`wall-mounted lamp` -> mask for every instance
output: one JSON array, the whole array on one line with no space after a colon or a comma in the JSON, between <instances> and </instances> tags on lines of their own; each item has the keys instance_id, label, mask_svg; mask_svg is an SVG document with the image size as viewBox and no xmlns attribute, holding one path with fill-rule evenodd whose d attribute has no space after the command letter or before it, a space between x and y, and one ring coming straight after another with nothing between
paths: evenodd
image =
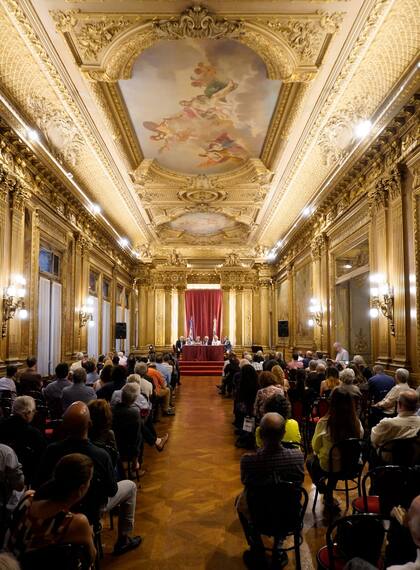
<instances>
[{"instance_id":1,"label":"wall-mounted lamp","mask_svg":"<svg viewBox=\"0 0 420 570\"><path fill-rule=\"evenodd\" d=\"M28 318L28 311L25 309L24 298L26 294L26 288L25 290L26 281L24 277L20 275L16 275L12 277L9 287L5 288L3 294L3 304L2 327L2 338L6 337L7 333L8 321L14 318L17 312L19 318L24 319Z\"/></svg>"},{"instance_id":2,"label":"wall-mounted lamp","mask_svg":"<svg viewBox=\"0 0 420 570\"><path fill-rule=\"evenodd\" d=\"M369 312L371 318L378 318L381 312L388 320L391 334L395 336L394 307L394 296L393 287L386 282L384 274L374 274L369 277L372 284L370 291L371 301L371 307Z\"/></svg>"},{"instance_id":3,"label":"wall-mounted lamp","mask_svg":"<svg viewBox=\"0 0 420 570\"><path fill-rule=\"evenodd\" d=\"M313 297L310 301L309 312L311 313L312 317L308 320L308 324L310 327L314 327L316 325L321 328L322 328L322 308L319 300L314 298Z\"/></svg>"},{"instance_id":4,"label":"wall-mounted lamp","mask_svg":"<svg viewBox=\"0 0 420 570\"><path fill-rule=\"evenodd\" d=\"M93 315L94 308L93 307L93 299L90 297L87 298L86 304L82 306L79 312L79 317L80 327L85 327L89 322L89 326L94 326Z\"/></svg>"}]
</instances>

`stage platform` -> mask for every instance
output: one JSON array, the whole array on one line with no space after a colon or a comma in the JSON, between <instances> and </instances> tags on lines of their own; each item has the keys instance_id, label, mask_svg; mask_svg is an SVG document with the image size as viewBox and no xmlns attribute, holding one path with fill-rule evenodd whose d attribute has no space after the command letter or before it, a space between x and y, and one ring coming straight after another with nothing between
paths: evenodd
<instances>
[{"instance_id":1,"label":"stage platform","mask_svg":"<svg viewBox=\"0 0 420 570\"><path fill-rule=\"evenodd\" d=\"M181 375L181 382L183 377L188 376L214 376L221 377L223 369L224 361L189 361L181 359L179 362Z\"/></svg>"}]
</instances>

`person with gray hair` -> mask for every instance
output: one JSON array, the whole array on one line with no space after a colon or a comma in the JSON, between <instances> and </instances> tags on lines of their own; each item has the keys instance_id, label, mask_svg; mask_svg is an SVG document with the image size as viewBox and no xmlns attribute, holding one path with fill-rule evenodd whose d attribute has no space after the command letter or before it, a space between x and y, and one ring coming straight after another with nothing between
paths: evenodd
<instances>
[{"instance_id":1,"label":"person with gray hair","mask_svg":"<svg viewBox=\"0 0 420 570\"><path fill-rule=\"evenodd\" d=\"M356 377L355 373L352 369L346 368L339 373L340 385L340 389L347 392L351 394L351 396L357 398L361 398L362 394L358 386L357 387L354 383Z\"/></svg>"},{"instance_id":2,"label":"person with gray hair","mask_svg":"<svg viewBox=\"0 0 420 570\"><path fill-rule=\"evenodd\" d=\"M396 407L397 403L400 393L410 389L408 382L409 378L409 371L404 368L398 368L395 373L395 380L396 384L386 395L383 399L376 403L373 407L382 410L385 415L394 415L396 412Z\"/></svg>"},{"instance_id":3,"label":"person with gray hair","mask_svg":"<svg viewBox=\"0 0 420 570\"><path fill-rule=\"evenodd\" d=\"M415 390L409 389L399 393L397 409L398 413L396 417L382 419L376 426L372 428L371 435L371 441L374 447L379 447L389 441L396 439L404 439L416 437L420 429L420 417L416 414L418 407L418 396Z\"/></svg>"},{"instance_id":4,"label":"person with gray hair","mask_svg":"<svg viewBox=\"0 0 420 570\"><path fill-rule=\"evenodd\" d=\"M140 391L149 401L153 393L153 381L151 377L147 375L148 365L144 362L137 362L134 369L134 373L140 377Z\"/></svg>"},{"instance_id":5,"label":"person with gray hair","mask_svg":"<svg viewBox=\"0 0 420 570\"><path fill-rule=\"evenodd\" d=\"M71 364L70 368L70 372L73 372L78 369L82 367L84 362L88 359L84 356L83 352L77 352L75 356L76 361Z\"/></svg>"},{"instance_id":6,"label":"person with gray hair","mask_svg":"<svg viewBox=\"0 0 420 570\"><path fill-rule=\"evenodd\" d=\"M143 440L142 435L142 429L140 411L134 404L140 392L140 386L136 383L132 382L125 385L122 389L121 398L121 402L116 404L113 411L113 429L115 436L119 453L123 463L127 464L128 471L132 471L136 472L140 469L139 458L141 453Z\"/></svg>"},{"instance_id":7,"label":"person with gray hair","mask_svg":"<svg viewBox=\"0 0 420 570\"><path fill-rule=\"evenodd\" d=\"M373 368L373 375L368 381L369 393L370 397L374 400L374 403L381 401L390 390L394 387L395 383L393 378L385 373L384 366L380 364L376 364Z\"/></svg>"},{"instance_id":8,"label":"person with gray hair","mask_svg":"<svg viewBox=\"0 0 420 570\"><path fill-rule=\"evenodd\" d=\"M40 458L44 452L46 447L46 441L41 432L31 425L36 413L36 404L34 399L30 396L18 396L13 403L12 415L0 423L0 442L12 448L16 454L19 461L22 465L26 483L31 484L37 469Z\"/></svg>"},{"instance_id":9,"label":"person with gray hair","mask_svg":"<svg viewBox=\"0 0 420 570\"><path fill-rule=\"evenodd\" d=\"M74 370L72 380L73 384L63 389L62 393L63 409L65 410L74 402L79 401L85 403L87 403L97 398L97 395L94 389L90 386L86 386L87 373L84 368L80 367Z\"/></svg>"}]
</instances>

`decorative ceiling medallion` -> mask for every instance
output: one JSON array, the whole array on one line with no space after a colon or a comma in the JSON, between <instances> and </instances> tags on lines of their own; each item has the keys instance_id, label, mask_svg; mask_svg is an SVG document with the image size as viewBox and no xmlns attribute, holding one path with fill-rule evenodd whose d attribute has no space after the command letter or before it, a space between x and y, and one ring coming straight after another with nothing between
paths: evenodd
<instances>
[{"instance_id":1,"label":"decorative ceiling medallion","mask_svg":"<svg viewBox=\"0 0 420 570\"><path fill-rule=\"evenodd\" d=\"M227 192L223 191L203 190L194 190L178 192L177 195L180 199L187 202L191 202L200 204L205 203L212 203L220 201L226 200L227 196Z\"/></svg>"}]
</instances>

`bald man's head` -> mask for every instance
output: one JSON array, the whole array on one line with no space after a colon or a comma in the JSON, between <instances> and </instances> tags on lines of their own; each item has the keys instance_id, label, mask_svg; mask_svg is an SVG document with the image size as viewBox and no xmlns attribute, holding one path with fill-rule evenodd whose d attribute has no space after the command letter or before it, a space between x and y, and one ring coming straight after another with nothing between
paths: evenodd
<instances>
[{"instance_id":1,"label":"bald man's head","mask_svg":"<svg viewBox=\"0 0 420 570\"><path fill-rule=\"evenodd\" d=\"M89 410L86 404L82 402L74 402L68 407L63 416L63 427L65 431L69 436L82 439L87 439L90 422L90 415Z\"/></svg>"},{"instance_id":2,"label":"bald man's head","mask_svg":"<svg viewBox=\"0 0 420 570\"><path fill-rule=\"evenodd\" d=\"M284 436L285 430L285 425L286 421L281 415L275 412L269 412L264 415L261 421L260 426L260 433L265 445L279 444Z\"/></svg>"},{"instance_id":3,"label":"bald man's head","mask_svg":"<svg viewBox=\"0 0 420 570\"><path fill-rule=\"evenodd\" d=\"M398 401L399 403L399 410L403 411L415 413L418 407L418 396L416 391L412 389L404 391L400 393Z\"/></svg>"},{"instance_id":4,"label":"bald man's head","mask_svg":"<svg viewBox=\"0 0 420 570\"><path fill-rule=\"evenodd\" d=\"M410 508L408 512L407 519L408 526L410 530L412 538L415 544L420 548L420 494L412 502Z\"/></svg>"}]
</instances>

